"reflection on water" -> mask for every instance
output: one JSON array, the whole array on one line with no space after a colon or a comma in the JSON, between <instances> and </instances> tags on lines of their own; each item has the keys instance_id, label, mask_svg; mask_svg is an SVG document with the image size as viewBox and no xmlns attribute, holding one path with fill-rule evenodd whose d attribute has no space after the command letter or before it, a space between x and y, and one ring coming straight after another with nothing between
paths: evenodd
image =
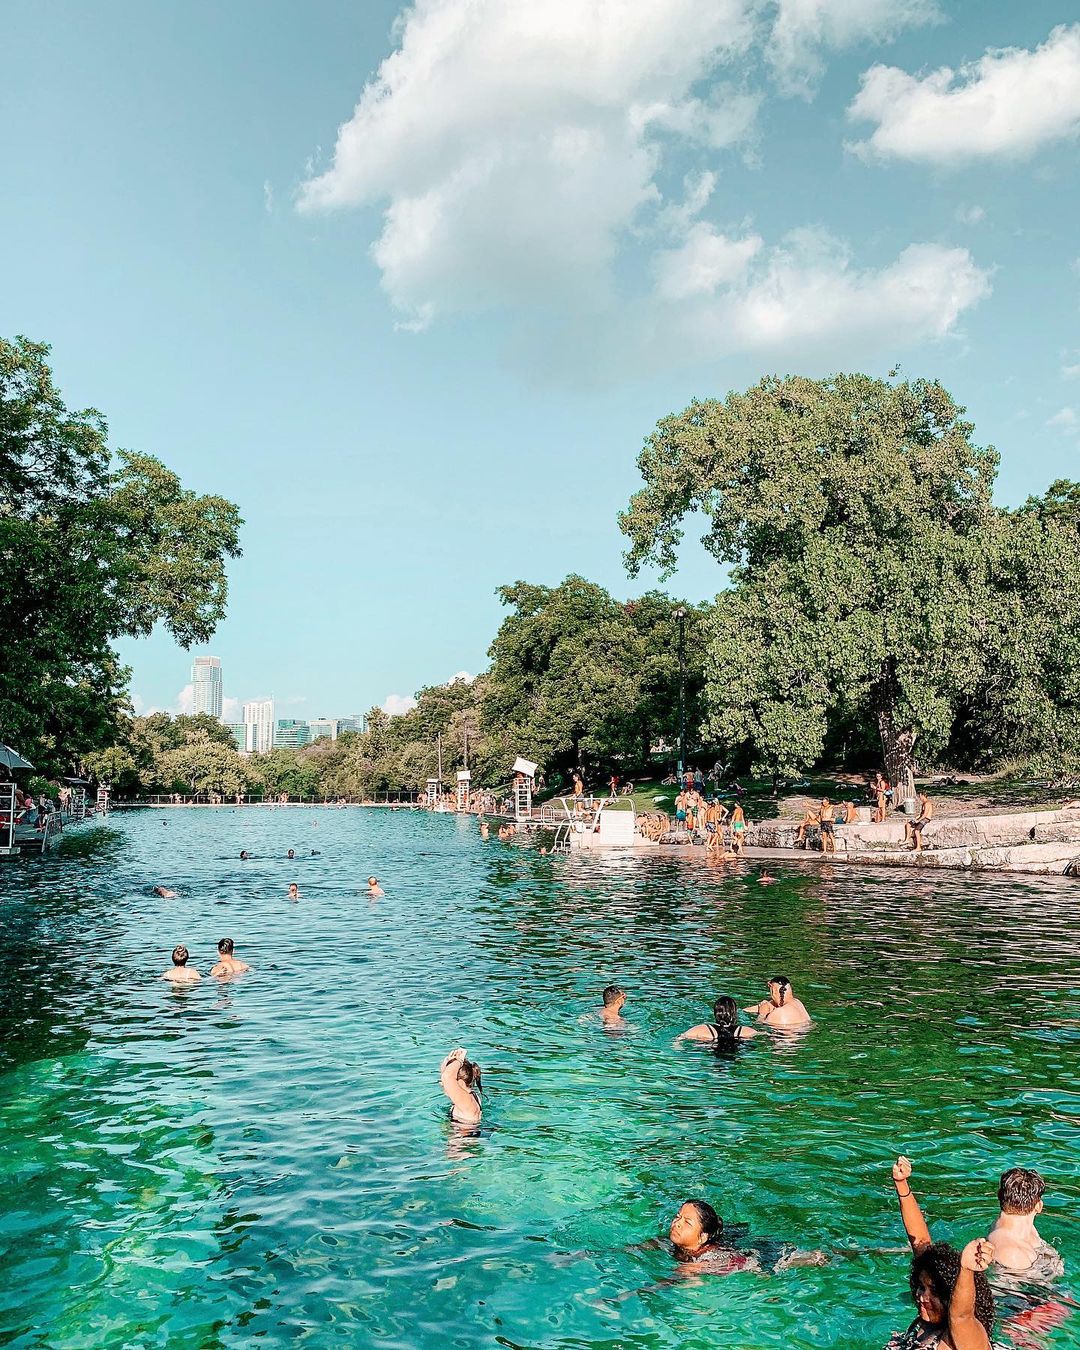
<instances>
[{"instance_id":1,"label":"reflection on water","mask_svg":"<svg viewBox=\"0 0 1080 1350\"><path fill-rule=\"evenodd\" d=\"M1037 1165L1049 1179L1042 1231L1067 1257L1066 1291L1080 1260L1077 883L1045 879L857 872L844 865L778 867L779 883L761 887L755 865L622 857L542 858L525 847L481 841L467 821L402 813L222 810L127 814L66 841L60 854L0 867L0 1172L6 1203L0 1226L0 1343L51 1346L304 1344L401 1346L660 1347L878 1346L910 1319L903 1238L887 1176L892 1157L907 1152L934 1235L960 1242L989 1228L998 1173L1012 1164ZM828 1267L671 1282L672 1259L655 1243L681 1199L698 1194L761 1240L832 1252ZM748 1005L777 970L789 975L815 1021L802 1035L765 1034L727 1054L672 1044L723 992ZM437 1079L441 1056L460 1043L484 1068L485 1118L479 1132L451 1126ZM157 979L181 940L205 975L224 935L256 969L242 978L175 992ZM1048 1329L1014 1329L1017 1343L1080 1347L1080 1316ZM606 983L626 989L625 1028L605 1028L595 1012ZM376 905L360 892L374 871L387 892ZM158 883L178 890L175 901L151 894Z\"/></svg>"}]
</instances>

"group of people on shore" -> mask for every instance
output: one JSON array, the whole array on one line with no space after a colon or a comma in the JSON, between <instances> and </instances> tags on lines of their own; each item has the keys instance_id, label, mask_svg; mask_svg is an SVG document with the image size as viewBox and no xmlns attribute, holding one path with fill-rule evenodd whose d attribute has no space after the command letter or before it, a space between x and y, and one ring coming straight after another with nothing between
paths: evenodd
<instances>
[{"instance_id":1,"label":"group of people on shore","mask_svg":"<svg viewBox=\"0 0 1080 1350\"><path fill-rule=\"evenodd\" d=\"M947 1242L935 1242L911 1187L912 1162L900 1155L890 1170L912 1256L908 1284L916 1316L908 1327L891 1338L885 1350L991 1350L996 1308L990 1279L1006 1278L1010 1293L1022 1292L1023 1309L1015 1317L1016 1326L1052 1327L1069 1315L1069 1305L1052 1297L1048 1285L1064 1273L1064 1264L1057 1250L1043 1240L1034 1223L1043 1210L1044 1179L1037 1171L1014 1166L1001 1176L998 1189L999 1214L986 1236L971 1240L959 1251ZM667 1230L673 1256L683 1274L723 1275L744 1271L768 1272L829 1262L829 1254L820 1250L804 1251L787 1242L743 1241L729 1233L712 1203L695 1197L681 1203ZM727 994L714 999L712 1020L687 1028L675 1040L718 1048L734 1046L758 1036L763 1028L789 1034L810 1027L812 1018L785 975L775 975L768 980L767 997L743 1008L759 1025L741 1024L737 1001ZM474 1132L483 1119L483 1082L481 1066L461 1046L451 1051L440 1064L440 1085L450 1103L449 1118L456 1125ZM606 1030L624 1029L625 989L613 984L605 987L597 1017Z\"/></svg>"}]
</instances>

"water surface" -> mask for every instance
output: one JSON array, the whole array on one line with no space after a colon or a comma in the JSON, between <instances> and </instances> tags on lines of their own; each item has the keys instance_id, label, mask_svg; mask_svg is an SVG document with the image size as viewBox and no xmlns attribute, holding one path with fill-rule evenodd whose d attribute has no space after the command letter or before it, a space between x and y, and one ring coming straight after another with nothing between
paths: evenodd
<instances>
[{"instance_id":1,"label":"water surface","mask_svg":"<svg viewBox=\"0 0 1080 1350\"><path fill-rule=\"evenodd\" d=\"M544 858L528 847L481 841L472 822L403 812L224 809L120 812L45 858L0 865L0 1182L0 1344L55 1347L279 1345L413 1347L876 1347L910 1320L903 1235L887 1174L893 1156L907 1151L934 1236L961 1243L990 1227L998 1173L1015 1164L1037 1166L1049 1179L1042 1233L1065 1253L1068 1290L1080 1265L1077 883L1056 879L873 872L795 862L764 888L753 865L707 868L700 859ZM730 1223L834 1255L828 1268L673 1282L671 1257L652 1245L683 1198L708 1197ZM671 1044L723 992L750 1004L773 972L787 973L816 1019L807 1036L759 1039L733 1057ZM440 1058L460 1043L484 1066L485 1125L475 1138L452 1129L436 1079ZM180 940L205 974L223 935L257 968L246 977L178 992L157 979ZM630 992L625 1033L607 1033L589 1013L613 979ZM1080 1313L1030 1345L1080 1347ZM360 892L373 871L387 890L375 903ZM172 902L150 893L158 882L181 892Z\"/></svg>"}]
</instances>

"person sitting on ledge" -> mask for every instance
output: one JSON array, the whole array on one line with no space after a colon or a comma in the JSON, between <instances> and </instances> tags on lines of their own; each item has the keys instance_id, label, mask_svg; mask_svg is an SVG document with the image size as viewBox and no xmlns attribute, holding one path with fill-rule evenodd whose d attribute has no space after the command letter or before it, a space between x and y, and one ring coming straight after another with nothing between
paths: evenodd
<instances>
[{"instance_id":1,"label":"person sitting on ledge","mask_svg":"<svg viewBox=\"0 0 1080 1350\"><path fill-rule=\"evenodd\" d=\"M482 1088L482 1077L479 1065L468 1059L465 1048L456 1048L446 1057L440 1067L440 1082L444 1092L451 1102L450 1117L453 1122L468 1125L478 1124L482 1116L481 1096Z\"/></svg>"},{"instance_id":2,"label":"person sitting on ledge","mask_svg":"<svg viewBox=\"0 0 1080 1350\"><path fill-rule=\"evenodd\" d=\"M918 792L919 814L917 820L905 822L905 842L912 842L913 850L917 853L922 852L922 833L925 827L933 819L933 805L924 792Z\"/></svg>"},{"instance_id":3,"label":"person sitting on ledge","mask_svg":"<svg viewBox=\"0 0 1080 1350\"><path fill-rule=\"evenodd\" d=\"M807 806L797 832L795 843L796 848L801 847L805 850L807 846L807 836L810 829L820 823L816 812Z\"/></svg>"},{"instance_id":4,"label":"person sitting on ledge","mask_svg":"<svg viewBox=\"0 0 1080 1350\"><path fill-rule=\"evenodd\" d=\"M185 945L181 944L173 949L172 955L173 967L162 974L161 978L176 984L185 984L197 981L201 978L199 972L194 968L188 967L189 951Z\"/></svg>"},{"instance_id":5,"label":"person sitting on ledge","mask_svg":"<svg viewBox=\"0 0 1080 1350\"><path fill-rule=\"evenodd\" d=\"M240 974L251 970L250 965L235 958L234 953L234 943L232 938L221 938L218 943L219 960L212 968L210 974L216 977L230 977L236 974Z\"/></svg>"},{"instance_id":6,"label":"person sitting on ledge","mask_svg":"<svg viewBox=\"0 0 1080 1350\"><path fill-rule=\"evenodd\" d=\"M991 1334L995 1313L993 1296L985 1272L994 1258L994 1247L986 1238L974 1239L959 1254L949 1243L934 1243L910 1185L911 1161L901 1155L892 1167L892 1178L900 1204L901 1215L913 1254L909 1277L910 1291L918 1316L906 1331L891 1338L886 1350L992 1350Z\"/></svg>"},{"instance_id":7,"label":"person sitting on ledge","mask_svg":"<svg viewBox=\"0 0 1080 1350\"><path fill-rule=\"evenodd\" d=\"M754 1013L759 1020L772 1027L787 1029L808 1025L811 1020L810 1016L802 1002L794 996L790 980L786 976L778 975L771 978L768 983L769 998L757 1004L746 1007L744 1011Z\"/></svg>"},{"instance_id":8,"label":"person sitting on ledge","mask_svg":"<svg viewBox=\"0 0 1080 1350\"><path fill-rule=\"evenodd\" d=\"M609 985L602 992L602 1006L599 1010L600 1018L607 1026L619 1026L624 1025L622 1010L626 1001L626 994L618 985Z\"/></svg>"},{"instance_id":9,"label":"person sitting on ledge","mask_svg":"<svg viewBox=\"0 0 1080 1350\"><path fill-rule=\"evenodd\" d=\"M998 1193L1000 1213L987 1238L994 1246L996 1264L1010 1273L1045 1282L1060 1277L1064 1272L1064 1263L1059 1251L1042 1239L1035 1226L1035 1220L1043 1211L1044 1178L1036 1171L1023 1168L1012 1168L1001 1175Z\"/></svg>"},{"instance_id":10,"label":"person sitting on ledge","mask_svg":"<svg viewBox=\"0 0 1080 1350\"><path fill-rule=\"evenodd\" d=\"M735 1042L755 1037L759 1034L754 1028L741 1026L738 1022L738 1008L734 999L728 996L720 996L713 1003L714 1021L693 1026L676 1038L677 1042L685 1040L714 1045L730 1045Z\"/></svg>"}]
</instances>

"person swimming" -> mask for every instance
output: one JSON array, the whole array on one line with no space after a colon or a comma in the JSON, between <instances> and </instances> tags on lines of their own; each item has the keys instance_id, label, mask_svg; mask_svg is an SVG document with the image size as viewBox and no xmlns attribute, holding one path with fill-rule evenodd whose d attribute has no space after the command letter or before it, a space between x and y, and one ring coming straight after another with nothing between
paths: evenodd
<instances>
[{"instance_id":1,"label":"person swimming","mask_svg":"<svg viewBox=\"0 0 1080 1350\"><path fill-rule=\"evenodd\" d=\"M827 1263L827 1255L820 1250L802 1251L789 1242L755 1242L744 1249L735 1246L725 1232L723 1221L711 1204L701 1199L691 1199L681 1205L670 1225L669 1234L674 1256L687 1274L730 1274L742 1271L775 1272L796 1266L819 1266Z\"/></svg>"},{"instance_id":2,"label":"person swimming","mask_svg":"<svg viewBox=\"0 0 1080 1350\"><path fill-rule=\"evenodd\" d=\"M741 1026L738 1022L738 1007L734 999L728 996L720 996L713 1003L714 1022L695 1025L676 1038L676 1042L685 1040L714 1045L730 1045L737 1041L753 1038L759 1034L754 1028Z\"/></svg>"},{"instance_id":3,"label":"person swimming","mask_svg":"<svg viewBox=\"0 0 1080 1350\"><path fill-rule=\"evenodd\" d=\"M910 1185L912 1162L901 1155L892 1166L892 1179L900 1205L902 1221L913 1253L909 1275L909 1289L918 1317L906 1330L893 1336L885 1350L992 1350L991 1335L995 1314L994 1300L985 1272L994 1258L994 1246L985 1238L974 1239L959 1253L948 1243L934 1242Z\"/></svg>"},{"instance_id":4,"label":"person swimming","mask_svg":"<svg viewBox=\"0 0 1080 1350\"><path fill-rule=\"evenodd\" d=\"M288 890L287 898L291 900L298 900L299 896L298 889L298 885L295 883L290 883Z\"/></svg>"},{"instance_id":5,"label":"person swimming","mask_svg":"<svg viewBox=\"0 0 1080 1350\"><path fill-rule=\"evenodd\" d=\"M195 982L201 978L199 972L194 968L187 965L189 958L188 948L182 944L178 944L173 950L172 955L173 967L162 974L161 978L176 984L183 984Z\"/></svg>"},{"instance_id":6,"label":"person swimming","mask_svg":"<svg viewBox=\"0 0 1080 1350\"><path fill-rule=\"evenodd\" d=\"M252 970L249 964L234 958L234 940L226 937L219 940L217 946L219 954L219 961L211 968L210 975L218 977L226 977Z\"/></svg>"},{"instance_id":7,"label":"person swimming","mask_svg":"<svg viewBox=\"0 0 1080 1350\"><path fill-rule=\"evenodd\" d=\"M241 850L239 856L240 860L249 860L251 856L247 850Z\"/></svg>"},{"instance_id":8,"label":"person swimming","mask_svg":"<svg viewBox=\"0 0 1080 1350\"><path fill-rule=\"evenodd\" d=\"M759 1020L772 1027L793 1028L809 1024L811 1020L810 1016L802 1002L794 996L790 980L784 975L775 975L768 982L769 998L743 1009L755 1014Z\"/></svg>"},{"instance_id":9,"label":"person swimming","mask_svg":"<svg viewBox=\"0 0 1080 1350\"><path fill-rule=\"evenodd\" d=\"M162 898L177 898L177 892L161 885L155 887L153 893Z\"/></svg>"},{"instance_id":10,"label":"person swimming","mask_svg":"<svg viewBox=\"0 0 1080 1350\"><path fill-rule=\"evenodd\" d=\"M609 985L602 991L602 1006L599 1010L599 1014L602 1020L606 1025L613 1026L623 1025L622 1009L626 1001L626 994L618 985Z\"/></svg>"},{"instance_id":11,"label":"person swimming","mask_svg":"<svg viewBox=\"0 0 1080 1350\"><path fill-rule=\"evenodd\" d=\"M383 897L385 893L378 882L378 878L374 876L369 876L367 883L367 895L373 898Z\"/></svg>"},{"instance_id":12,"label":"person swimming","mask_svg":"<svg viewBox=\"0 0 1080 1350\"><path fill-rule=\"evenodd\" d=\"M287 860L295 860L295 850L291 847L287 852Z\"/></svg>"},{"instance_id":13,"label":"person swimming","mask_svg":"<svg viewBox=\"0 0 1080 1350\"><path fill-rule=\"evenodd\" d=\"M1064 1272L1064 1263L1059 1251L1042 1239L1035 1226L1035 1220L1043 1211L1044 1178L1036 1171L1023 1168L1012 1168L1001 1175L998 1192L1000 1213L987 1238L994 1248L996 1266L1011 1274L1043 1282L1059 1278Z\"/></svg>"},{"instance_id":14,"label":"person swimming","mask_svg":"<svg viewBox=\"0 0 1080 1350\"><path fill-rule=\"evenodd\" d=\"M457 1048L448 1054L440 1066L440 1082L444 1092L451 1102L450 1119L458 1124L478 1124L482 1115L481 1095L482 1091L482 1078L480 1066L467 1058L467 1051L463 1048Z\"/></svg>"}]
</instances>

